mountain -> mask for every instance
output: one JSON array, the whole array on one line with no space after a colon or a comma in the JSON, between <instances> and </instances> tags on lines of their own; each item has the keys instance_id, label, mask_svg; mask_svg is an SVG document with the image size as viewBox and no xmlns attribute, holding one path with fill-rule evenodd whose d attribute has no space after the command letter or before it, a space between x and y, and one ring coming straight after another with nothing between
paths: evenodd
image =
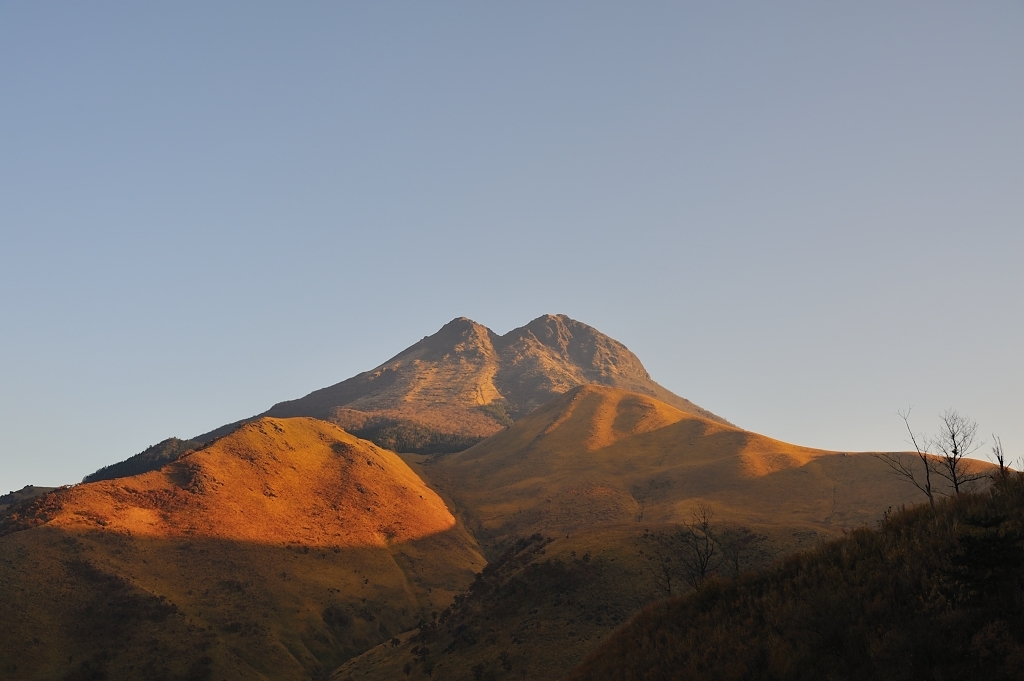
<instances>
[{"instance_id":1,"label":"mountain","mask_svg":"<svg viewBox=\"0 0 1024 681\"><path fill-rule=\"evenodd\" d=\"M651 396L682 411L726 424L725 420L660 386L649 375L638 358L622 344L589 326L563 315L545 315L501 336L468 318L457 318L374 369L295 400L278 403L262 414L226 425L187 441L170 438L123 462L109 466L86 477L86 482L154 470L187 449L228 434L240 425L259 417L310 417L333 422L349 432L395 452L442 453L461 451L505 428L543 404L573 388L588 384L606 385Z\"/></svg>"},{"instance_id":2,"label":"mountain","mask_svg":"<svg viewBox=\"0 0 1024 681\"><path fill-rule=\"evenodd\" d=\"M457 318L376 368L296 400L278 403L262 415L277 417L309 416L333 422L352 432L369 437L394 450L426 453L457 451L495 433L555 397L575 387L591 383L615 387L652 396L683 411L724 423L719 417L670 392L652 380L639 359L622 344L587 325L561 315L546 315L501 336L468 318Z\"/></svg>"},{"instance_id":3,"label":"mountain","mask_svg":"<svg viewBox=\"0 0 1024 681\"><path fill-rule=\"evenodd\" d=\"M479 679L560 678L632 614L653 600L686 591L686 573L666 548L702 504L711 510L711 529L730 553L719 569L724 574L741 573L879 520L885 511L917 500L916 491L868 453L831 452L792 445L680 410L650 396L596 385L584 385L563 393L501 432L464 451L444 456L404 456L427 483L449 499L454 511L474 533L490 563L468 591L434 621L345 663L332 676L335 681L443 678L453 681Z\"/></svg>"},{"instance_id":4,"label":"mountain","mask_svg":"<svg viewBox=\"0 0 1024 681\"><path fill-rule=\"evenodd\" d=\"M665 679L719 680L724 679L891 679L895 681L925 679L1021 679L1024 652L1024 478L1014 473L984 494L966 494L942 501L934 514L926 503L891 514L875 530L864 528L770 568L733 580L711 582L694 595L651 605L604 643L568 677L569 681Z\"/></svg>"},{"instance_id":5,"label":"mountain","mask_svg":"<svg viewBox=\"0 0 1024 681\"><path fill-rule=\"evenodd\" d=\"M158 470L135 476L73 486L12 506L0 521L0 610L19 616L6 622L0 644L0 675L5 678L128 679L136 678L303 679L321 675L352 656L407 629L449 604L454 594L463 591L484 563L475 543L444 504L398 456L319 420L261 418L201 449L186 453Z\"/></svg>"}]
</instances>

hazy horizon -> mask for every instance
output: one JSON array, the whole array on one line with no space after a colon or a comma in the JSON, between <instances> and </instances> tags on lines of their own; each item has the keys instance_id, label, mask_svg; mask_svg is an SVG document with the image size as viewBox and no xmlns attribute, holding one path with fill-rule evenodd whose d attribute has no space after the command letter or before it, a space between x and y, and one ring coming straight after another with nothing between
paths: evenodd
<instances>
[{"instance_id":1,"label":"hazy horizon","mask_svg":"<svg viewBox=\"0 0 1024 681\"><path fill-rule=\"evenodd\" d=\"M544 314L564 313L626 344L661 385L742 427L798 445L843 451L904 449L906 434L895 410L912 405L914 429L934 432L940 411L952 407L977 420L986 440L996 433L1013 461L1022 456L1024 237L1024 5L878 2L838 8L804 3L640 6L601 4L275 6L268 4L7 4L0 6L0 292L0 490L67 484L170 436L190 437L370 369L461 315L504 333Z\"/></svg>"}]
</instances>

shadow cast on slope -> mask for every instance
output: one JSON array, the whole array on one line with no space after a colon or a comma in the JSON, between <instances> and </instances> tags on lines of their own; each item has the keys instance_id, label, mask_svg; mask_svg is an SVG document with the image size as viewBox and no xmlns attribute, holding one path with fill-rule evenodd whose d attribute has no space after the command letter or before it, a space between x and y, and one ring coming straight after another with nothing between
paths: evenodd
<instances>
[{"instance_id":1,"label":"shadow cast on slope","mask_svg":"<svg viewBox=\"0 0 1024 681\"><path fill-rule=\"evenodd\" d=\"M459 528L384 548L311 547L307 545L272 545L196 537L161 539L137 537L101 530L71 531L45 526L0 538L0 611L21 615L6 622L0 649L0 677L14 679L298 679L321 678L341 663L444 608L456 593L465 589L483 564L468 538Z\"/></svg>"}]
</instances>

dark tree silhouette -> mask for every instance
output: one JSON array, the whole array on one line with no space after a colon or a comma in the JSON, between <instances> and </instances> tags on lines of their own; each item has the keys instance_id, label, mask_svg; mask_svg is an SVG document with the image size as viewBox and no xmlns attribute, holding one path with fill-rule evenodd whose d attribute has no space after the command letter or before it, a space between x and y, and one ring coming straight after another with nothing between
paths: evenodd
<instances>
[{"instance_id":1,"label":"dark tree silhouette","mask_svg":"<svg viewBox=\"0 0 1024 681\"><path fill-rule=\"evenodd\" d=\"M942 424L938 433L930 441L935 454L939 457L935 472L951 484L956 495L960 494L964 486L984 477L982 473L973 472L965 458L979 449L985 443L976 441L977 423L952 409L947 409L940 417Z\"/></svg>"},{"instance_id":2,"label":"dark tree silhouette","mask_svg":"<svg viewBox=\"0 0 1024 681\"><path fill-rule=\"evenodd\" d=\"M912 408L896 412L904 421L910 438L910 443L914 448L917 455L909 455L902 453L877 453L872 455L886 464L896 474L904 478L925 494L934 513L935 507L935 491L932 484L932 475L935 471L936 463L927 451L927 439L916 437L909 424L909 416Z\"/></svg>"},{"instance_id":3,"label":"dark tree silhouette","mask_svg":"<svg viewBox=\"0 0 1024 681\"><path fill-rule=\"evenodd\" d=\"M999 467L999 479L1005 480L1009 474L1009 468L1006 463L1005 457L1005 453L1002 446L1000 438L999 438L993 434L992 456Z\"/></svg>"},{"instance_id":4,"label":"dark tree silhouette","mask_svg":"<svg viewBox=\"0 0 1024 681\"><path fill-rule=\"evenodd\" d=\"M696 590L700 588L708 577L715 572L721 562L721 555L711 523L715 512L709 505L700 504L691 511L692 521L680 528L680 538L683 549L680 554L680 561L685 581Z\"/></svg>"}]
</instances>

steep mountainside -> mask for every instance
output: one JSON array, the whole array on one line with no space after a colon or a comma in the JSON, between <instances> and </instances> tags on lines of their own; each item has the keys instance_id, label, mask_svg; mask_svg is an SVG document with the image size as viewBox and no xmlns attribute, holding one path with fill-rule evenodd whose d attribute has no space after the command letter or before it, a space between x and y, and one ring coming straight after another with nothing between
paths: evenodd
<instances>
[{"instance_id":1,"label":"steep mountainside","mask_svg":"<svg viewBox=\"0 0 1024 681\"><path fill-rule=\"evenodd\" d=\"M376 368L296 400L279 403L264 414L277 417L306 416L332 421L352 432L368 436L399 451L457 451L499 430L556 396L578 386L591 383L615 387L653 396L682 410L724 423L720 418L675 395L652 380L637 357L622 344L588 326L562 315L546 315L501 336L466 318L457 318Z\"/></svg>"},{"instance_id":2,"label":"steep mountainside","mask_svg":"<svg viewBox=\"0 0 1024 681\"><path fill-rule=\"evenodd\" d=\"M829 452L791 445L684 412L648 396L600 386L580 386L542 406L506 430L465 451L448 455L404 456L428 483L447 497L478 538L492 563L466 596L418 631L401 636L397 644L377 647L341 666L332 677L338 681L442 678L453 681L480 679L560 678L635 610L652 600L687 590L685 568L664 551L700 503L712 509L711 529L730 552L728 560L713 562L720 574L737 574L878 520L887 509L917 500L916 491L869 454Z\"/></svg>"},{"instance_id":3,"label":"steep mountainside","mask_svg":"<svg viewBox=\"0 0 1024 681\"><path fill-rule=\"evenodd\" d=\"M7 678L252 678L303 679L316 676L447 605L484 564L475 544L442 502L399 457L321 420L262 418L200 450L188 453L157 471L131 477L73 486L13 507L0 520L0 609L20 616L5 623L0 645L0 676Z\"/></svg>"},{"instance_id":4,"label":"steep mountainside","mask_svg":"<svg viewBox=\"0 0 1024 681\"><path fill-rule=\"evenodd\" d=\"M684 412L727 424L723 419L674 394L653 381L637 357L622 344L591 327L562 315L546 315L501 336L466 318L457 318L376 368L298 399L279 403L260 415L282 418L304 416L330 421L357 435L395 452L436 453L461 451L504 428L551 399L575 387L591 383L619 388L651 396ZM252 419L242 419L186 441L171 438L123 462L106 467L85 478L89 481L156 469L175 456L179 442L181 451L225 435Z\"/></svg>"}]
</instances>

